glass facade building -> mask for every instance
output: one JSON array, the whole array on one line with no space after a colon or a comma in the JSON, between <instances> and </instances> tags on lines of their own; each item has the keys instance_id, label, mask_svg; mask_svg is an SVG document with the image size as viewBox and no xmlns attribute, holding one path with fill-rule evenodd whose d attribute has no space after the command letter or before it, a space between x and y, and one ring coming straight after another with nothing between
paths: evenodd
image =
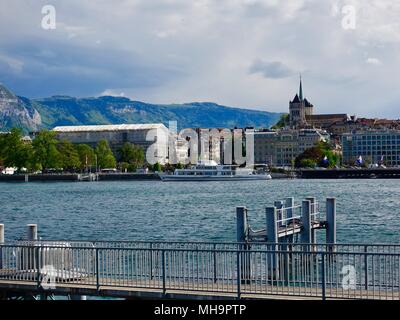
<instances>
[{"instance_id":1,"label":"glass facade building","mask_svg":"<svg viewBox=\"0 0 400 320\"><path fill-rule=\"evenodd\" d=\"M343 133L342 139L343 164L353 165L360 155L367 163L374 164L382 161L387 166L400 166L400 130L370 130L368 131L356 131L349 133Z\"/></svg>"}]
</instances>

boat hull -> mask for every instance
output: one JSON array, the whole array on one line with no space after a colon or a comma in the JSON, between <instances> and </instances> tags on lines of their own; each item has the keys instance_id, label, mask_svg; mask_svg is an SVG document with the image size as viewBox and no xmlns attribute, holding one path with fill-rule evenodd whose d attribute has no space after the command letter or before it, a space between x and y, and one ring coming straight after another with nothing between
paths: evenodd
<instances>
[{"instance_id":1,"label":"boat hull","mask_svg":"<svg viewBox=\"0 0 400 320\"><path fill-rule=\"evenodd\" d=\"M161 180L164 181L243 181L266 180L270 180L272 179L270 175L260 175L238 176L187 176L181 175L183 176L175 175L160 175Z\"/></svg>"}]
</instances>

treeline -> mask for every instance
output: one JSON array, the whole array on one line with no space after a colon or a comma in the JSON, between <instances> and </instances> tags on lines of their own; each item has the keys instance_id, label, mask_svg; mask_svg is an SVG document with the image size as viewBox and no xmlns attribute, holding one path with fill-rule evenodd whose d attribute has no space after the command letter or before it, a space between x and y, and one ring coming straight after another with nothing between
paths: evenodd
<instances>
[{"instance_id":1,"label":"treeline","mask_svg":"<svg viewBox=\"0 0 400 320\"><path fill-rule=\"evenodd\" d=\"M29 172L52 170L60 170L72 172L82 171L91 168L101 169L108 168L118 168L123 171L133 171L145 165L145 155L142 147L127 142L118 150L117 154L113 154L108 141L104 140L99 141L95 148L85 144L73 144L67 140L57 140L55 132L46 130L39 131L32 143L24 141L21 129L14 128L8 133L0 135L0 166L7 167L13 167L19 170L24 168Z\"/></svg>"}]
</instances>

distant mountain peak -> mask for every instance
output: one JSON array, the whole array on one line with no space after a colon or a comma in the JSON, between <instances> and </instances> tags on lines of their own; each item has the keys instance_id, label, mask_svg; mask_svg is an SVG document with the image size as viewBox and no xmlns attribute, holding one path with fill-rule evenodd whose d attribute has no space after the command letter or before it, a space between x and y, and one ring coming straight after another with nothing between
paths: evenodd
<instances>
[{"instance_id":1,"label":"distant mountain peak","mask_svg":"<svg viewBox=\"0 0 400 320\"><path fill-rule=\"evenodd\" d=\"M16 95L3 85L0 84L0 131L5 131L13 127L19 127L25 130L35 130L39 128L42 124L41 117L37 110L33 108L29 100L29 99L17 97Z\"/></svg>"},{"instance_id":2,"label":"distant mountain peak","mask_svg":"<svg viewBox=\"0 0 400 320\"><path fill-rule=\"evenodd\" d=\"M141 123L163 123L168 126L169 121L177 121L179 128L197 127L220 128L247 127L269 127L279 120L281 113L274 113L236 108L217 104L212 102L195 102L179 104L152 104L132 100L126 97L118 96L109 96L78 98L65 95L56 95L47 98L31 99L17 96L4 86L0 84L0 131L4 131L14 126L20 127L26 131L37 130L43 128L52 128L56 126L100 124Z\"/></svg>"}]
</instances>

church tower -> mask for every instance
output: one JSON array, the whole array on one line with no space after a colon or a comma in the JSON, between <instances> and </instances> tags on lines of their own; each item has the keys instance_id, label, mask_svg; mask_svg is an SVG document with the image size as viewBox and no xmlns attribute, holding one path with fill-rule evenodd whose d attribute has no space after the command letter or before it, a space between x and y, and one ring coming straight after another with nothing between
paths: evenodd
<instances>
[{"instance_id":1,"label":"church tower","mask_svg":"<svg viewBox=\"0 0 400 320\"><path fill-rule=\"evenodd\" d=\"M295 95L294 99L289 102L290 125L290 126L295 127L301 127L307 125L307 117L313 115L313 106L308 100L304 98L303 93L302 80L300 75L299 93Z\"/></svg>"}]
</instances>

